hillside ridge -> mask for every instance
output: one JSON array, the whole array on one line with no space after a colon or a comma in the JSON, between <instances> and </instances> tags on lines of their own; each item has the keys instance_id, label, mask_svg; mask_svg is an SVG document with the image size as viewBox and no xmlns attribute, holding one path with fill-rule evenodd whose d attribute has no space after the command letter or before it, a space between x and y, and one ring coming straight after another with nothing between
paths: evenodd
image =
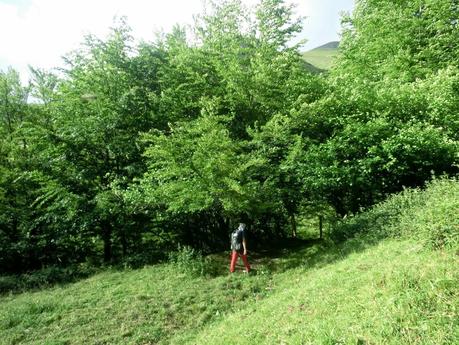
<instances>
[{"instance_id":1,"label":"hillside ridge","mask_svg":"<svg viewBox=\"0 0 459 345\"><path fill-rule=\"evenodd\" d=\"M314 48L310 50L327 49L338 49L339 47L340 42L338 41L331 41L329 42Z\"/></svg>"},{"instance_id":2,"label":"hillside ridge","mask_svg":"<svg viewBox=\"0 0 459 345\"><path fill-rule=\"evenodd\" d=\"M339 52L339 41L331 41L307 51L302 53L303 58L306 62L314 67L320 71L326 71L331 69L333 65L335 59Z\"/></svg>"}]
</instances>

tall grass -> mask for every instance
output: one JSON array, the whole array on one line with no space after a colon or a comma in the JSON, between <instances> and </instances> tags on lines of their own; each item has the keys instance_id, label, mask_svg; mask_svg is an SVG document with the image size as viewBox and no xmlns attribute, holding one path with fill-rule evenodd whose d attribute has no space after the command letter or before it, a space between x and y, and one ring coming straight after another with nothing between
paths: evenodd
<instances>
[{"instance_id":1,"label":"tall grass","mask_svg":"<svg viewBox=\"0 0 459 345\"><path fill-rule=\"evenodd\" d=\"M377 239L388 237L409 239L415 239L430 248L442 248L459 249L459 181L455 179L436 179L429 183L425 189L407 189L400 193L392 196L382 203L363 213L350 218L338 224L332 231L332 238L336 241L343 241L355 236L368 235Z\"/></svg>"}]
</instances>

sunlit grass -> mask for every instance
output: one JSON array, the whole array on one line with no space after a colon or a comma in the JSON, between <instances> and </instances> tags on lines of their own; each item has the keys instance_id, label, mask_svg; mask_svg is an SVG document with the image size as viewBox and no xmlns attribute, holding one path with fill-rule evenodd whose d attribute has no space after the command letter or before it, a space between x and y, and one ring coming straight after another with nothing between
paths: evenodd
<instances>
[{"instance_id":1,"label":"sunlit grass","mask_svg":"<svg viewBox=\"0 0 459 345\"><path fill-rule=\"evenodd\" d=\"M335 59L338 54L338 48L322 48L320 49L314 49L303 53L303 57L305 61L323 70L330 70L333 65Z\"/></svg>"},{"instance_id":2,"label":"sunlit grass","mask_svg":"<svg viewBox=\"0 0 459 345\"><path fill-rule=\"evenodd\" d=\"M459 289L458 258L444 253L427 251L413 241L386 240L364 251L349 252L345 258L319 268L304 265L286 272L277 277L276 293L261 301L250 303L242 312L233 314L202 332L193 340L194 344L392 344L456 344L459 339L458 311L459 305Z\"/></svg>"},{"instance_id":3,"label":"sunlit grass","mask_svg":"<svg viewBox=\"0 0 459 345\"><path fill-rule=\"evenodd\" d=\"M193 332L214 319L223 318L226 314L239 310L246 300L263 298L270 291L264 288L270 285L270 277L262 274L249 277L239 274L231 276L225 275L213 279L203 278L195 278L180 273L171 265L159 265L137 270L127 271L108 271L71 285L64 287L12 296L3 296L0 301L2 310L0 321L0 343L11 344L35 344L39 343L68 344L110 344L167 343L169 338L176 333Z\"/></svg>"},{"instance_id":4,"label":"sunlit grass","mask_svg":"<svg viewBox=\"0 0 459 345\"><path fill-rule=\"evenodd\" d=\"M204 259L193 259L190 253L185 251L173 262L132 270L108 270L77 282L33 292L0 296L0 344L250 344L443 344L454 345L459 343L459 268L457 215L459 184L455 181L437 181L425 191L405 191L373 209L348 221L335 231L339 238L346 238L345 242L334 244L328 240L286 242L288 246L251 253L250 259L255 272L249 275L242 273L242 265L233 276L228 273L229 253L215 254ZM439 247L437 239L442 239L443 247ZM196 267L187 270L187 263Z\"/></svg>"}]
</instances>

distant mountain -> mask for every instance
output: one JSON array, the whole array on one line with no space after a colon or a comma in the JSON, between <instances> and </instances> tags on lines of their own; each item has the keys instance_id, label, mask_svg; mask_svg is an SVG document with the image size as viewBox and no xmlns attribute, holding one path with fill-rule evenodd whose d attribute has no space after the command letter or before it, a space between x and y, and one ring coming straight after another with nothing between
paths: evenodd
<instances>
[{"instance_id":1,"label":"distant mountain","mask_svg":"<svg viewBox=\"0 0 459 345\"><path fill-rule=\"evenodd\" d=\"M338 54L339 41L332 41L308 51L303 53L303 57L306 62L311 65L320 70L328 70L332 67L334 59Z\"/></svg>"},{"instance_id":2,"label":"distant mountain","mask_svg":"<svg viewBox=\"0 0 459 345\"><path fill-rule=\"evenodd\" d=\"M311 50L326 49L338 49L340 41L332 41L320 46L313 49Z\"/></svg>"}]
</instances>

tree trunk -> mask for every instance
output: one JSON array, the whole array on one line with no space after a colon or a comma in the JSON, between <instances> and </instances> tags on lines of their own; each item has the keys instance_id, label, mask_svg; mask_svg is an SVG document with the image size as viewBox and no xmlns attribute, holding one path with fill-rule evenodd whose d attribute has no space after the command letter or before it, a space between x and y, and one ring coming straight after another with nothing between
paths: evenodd
<instances>
[{"instance_id":1,"label":"tree trunk","mask_svg":"<svg viewBox=\"0 0 459 345\"><path fill-rule=\"evenodd\" d=\"M104 262L106 263L111 262L112 258L112 243L111 239L112 235L112 229L111 225L109 221L103 221L101 225L103 241L104 243Z\"/></svg>"},{"instance_id":2,"label":"tree trunk","mask_svg":"<svg viewBox=\"0 0 459 345\"><path fill-rule=\"evenodd\" d=\"M230 223L229 218L224 217L223 215L219 215L217 219L218 224L219 228L217 232L218 236L216 239L219 243L223 243L227 244L227 239L230 232ZM218 243L213 243L214 246L217 247ZM221 248L224 249L224 248L225 247Z\"/></svg>"},{"instance_id":3,"label":"tree trunk","mask_svg":"<svg viewBox=\"0 0 459 345\"><path fill-rule=\"evenodd\" d=\"M127 244L126 231L124 228L121 233L121 237L122 251L123 258L125 258L127 255Z\"/></svg>"},{"instance_id":4,"label":"tree trunk","mask_svg":"<svg viewBox=\"0 0 459 345\"><path fill-rule=\"evenodd\" d=\"M323 239L323 217L321 214L319 217L319 227L320 237L318 238Z\"/></svg>"},{"instance_id":5,"label":"tree trunk","mask_svg":"<svg viewBox=\"0 0 459 345\"><path fill-rule=\"evenodd\" d=\"M281 232L281 230L280 217L274 217L275 227L275 232L278 236Z\"/></svg>"},{"instance_id":6,"label":"tree trunk","mask_svg":"<svg viewBox=\"0 0 459 345\"><path fill-rule=\"evenodd\" d=\"M297 237L297 227L296 222L295 215L296 214L292 213L290 215L290 220L292 232L292 237L295 238Z\"/></svg>"},{"instance_id":7,"label":"tree trunk","mask_svg":"<svg viewBox=\"0 0 459 345\"><path fill-rule=\"evenodd\" d=\"M336 196L333 196L329 199L334 208L336 213L342 218L347 214L347 211L345 206L343 202L341 197L334 195Z\"/></svg>"}]
</instances>

